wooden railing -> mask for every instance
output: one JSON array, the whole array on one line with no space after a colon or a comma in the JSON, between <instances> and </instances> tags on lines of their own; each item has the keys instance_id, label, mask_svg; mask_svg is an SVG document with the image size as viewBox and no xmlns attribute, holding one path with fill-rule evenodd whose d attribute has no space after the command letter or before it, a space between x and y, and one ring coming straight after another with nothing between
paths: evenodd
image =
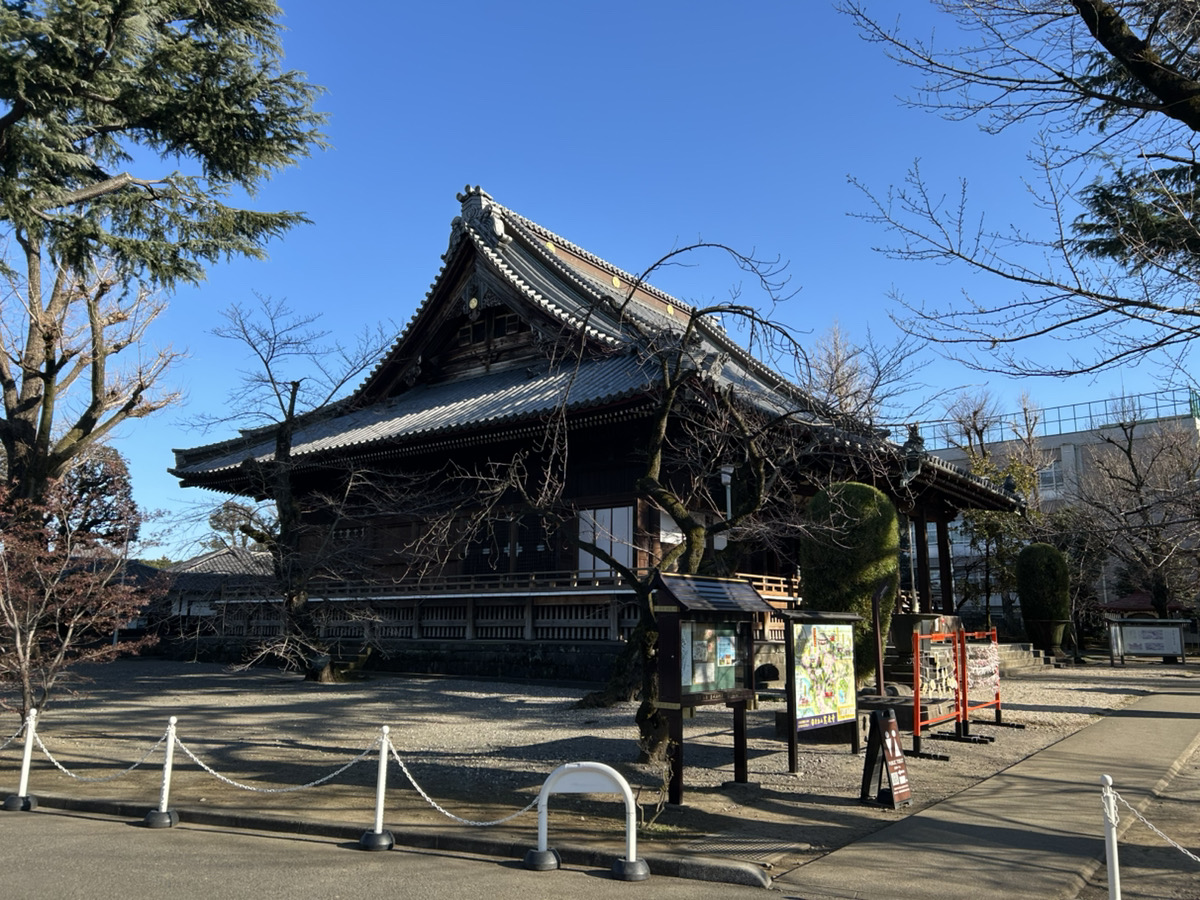
<instances>
[{"instance_id":1,"label":"wooden railing","mask_svg":"<svg viewBox=\"0 0 1200 900\"><path fill-rule=\"evenodd\" d=\"M446 594L480 595L493 593L633 590L622 576L611 572L562 571L558 572L494 573L470 575L445 575L387 580L351 580L315 579L309 590L313 597L336 599L401 597ZM800 594L795 578L738 572L735 577L749 581L765 598L798 600ZM275 591L273 580L265 578L257 582L245 582L223 589L223 600L262 599ZM639 569L634 572L639 577L649 574L647 569Z\"/></svg>"},{"instance_id":2,"label":"wooden railing","mask_svg":"<svg viewBox=\"0 0 1200 900\"><path fill-rule=\"evenodd\" d=\"M398 580L390 583L345 581L314 583L309 592L315 601L330 600L334 603L320 603L321 635L328 640L389 642L415 639L600 641L629 639L640 614L632 588L621 577L609 572L554 572L546 573L511 573ZM215 631L227 637L267 638L280 633L283 624L277 605L270 602L274 582L265 579L257 585L245 584L223 591ZM740 573L777 609L794 607L798 602L793 579ZM757 640L783 640L785 625L780 617L763 613L756 624Z\"/></svg>"},{"instance_id":3,"label":"wooden railing","mask_svg":"<svg viewBox=\"0 0 1200 900\"><path fill-rule=\"evenodd\" d=\"M470 575L440 575L417 578L413 577L388 580L316 579L309 585L310 595L315 598L340 599L406 597L453 594L474 595L521 592L592 591L632 590L621 576L610 572L561 572L493 573ZM220 598L227 601L264 599L276 590L273 579L265 578L255 582L245 582L225 588ZM647 573L643 570L637 570L639 576Z\"/></svg>"}]
</instances>

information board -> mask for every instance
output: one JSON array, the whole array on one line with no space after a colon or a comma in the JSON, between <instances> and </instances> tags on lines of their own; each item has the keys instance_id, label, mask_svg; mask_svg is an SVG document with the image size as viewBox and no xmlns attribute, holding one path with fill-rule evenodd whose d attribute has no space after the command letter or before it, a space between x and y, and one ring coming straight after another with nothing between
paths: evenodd
<instances>
[{"instance_id":1,"label":"information board","mask_svg":"<svg viewBox=\"0 0 1200 900\"><path fill-rule=\"evenodd\" d=\"M740 687L737 680L738 640L735 627L700 623L683 622L680 626L680 640L681 688L684 693L730 690Z\"/></svg>"},{"instance_id":2,"label":"information board","mask_svg":"<svg viewBox=\"0 0 1200 900\"><path fill-rule=\"evenodd\" d=\"M794 643L796 708L795 713L796 729L800 731L855 721L856 705L852 624L814 623L793 624L792 632Z\"/></svg>"},{"instance_id":3,"label":"information board","mask_svg":"<svg viewBox=\"0 0 1200 900\"><path fill-rule=\"evenodd\" d=\"M1183 650L1181 629L1177 626L1138 626L1122 623L1120 627L1123 654L1135 656L1140 655L1181 655Z\"/></svg>"}]
</instances>

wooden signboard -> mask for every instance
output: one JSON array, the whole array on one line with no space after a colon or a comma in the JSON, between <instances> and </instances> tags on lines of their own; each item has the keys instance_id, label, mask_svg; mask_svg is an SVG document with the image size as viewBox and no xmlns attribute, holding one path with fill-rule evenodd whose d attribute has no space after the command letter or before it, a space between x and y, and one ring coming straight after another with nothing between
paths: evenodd
<instances>
[{"instance_id":1,"label":"wooden signboard","mask_svg":"<svg viewBox=\"0 0 1200 900\"><path fill-rule=\"evenodd\" d=\"M795 706L792 715L799 731L856 721L856 704L852 623L798 622L792 624L791 638L794 649Z\"/></svg>"},{"instance_id":2,"label":"wooden signboard","mask_svg":"<svg viewBox=\"0 0 1200 900\"><path fill-rule=\"evenodd\" d=\"M860 800L864 802L871 802L872 781L875 785L876 795L873 801L896 809L908 805L911 801L911 788L895 715L892 709L872 711L864 768ZM885 772L887 777L887 788L882 787Z\"/></svg>"}]
</instances>

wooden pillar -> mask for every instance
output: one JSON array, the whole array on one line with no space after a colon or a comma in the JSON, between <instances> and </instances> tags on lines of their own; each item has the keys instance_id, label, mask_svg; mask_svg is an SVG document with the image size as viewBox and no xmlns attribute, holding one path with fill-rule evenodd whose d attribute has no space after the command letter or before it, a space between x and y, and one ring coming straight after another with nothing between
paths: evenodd
<instances>
[{"instance_id":1,"label":"wooden pillar","mask_svg":"<svg viewBox=\"0 0 1200 900\"><path fill-rule=\"evenodd\" d=\"M734 758L734 783L748 783L748 761L746 724L747 720L747 701L739 701L726 705L732 708L734 717L733 728Z\"/></svg>"},{"instance_id":2,"label":"wooden pillar","mask_svg":"<svg viewBox=\"0 0 1200 900\"><path fill-rule=\"evenodd\" d=\"M955 596L953 578L953 564L949 534L949 521L939 517L936 523L936 530L938 546L939 570L941 585L941 610L944 615L955 615Z\"/></svg>"},{"instance_id":3,"label":"wooden pillar","mask_svg":"<svg viewBox=\"0 0 1200 900\"><path fill-rule=\"evenodd\" d=\"M912 517L913 530L914 534L913 540L917 563L917 583L916 587L919 599L919 611L925 613L933 613L931 576L928 546L927 524L923 515L914 513Z\"/></svg>"},{"instance_id":4,"label":"wooden pillar","mask_svg":"<svg viewBox=\"0 0 1200 900\"><path fill-rule=\"evenodd\" d=\"M681 707L670 711L660 710L660 714L666 716L668 723L668 743L667 758L669 763L670 779L668 789L668 803L675 805L682 805L684 760L683 755L683 713Z\"/></svg>"}]
</instances>

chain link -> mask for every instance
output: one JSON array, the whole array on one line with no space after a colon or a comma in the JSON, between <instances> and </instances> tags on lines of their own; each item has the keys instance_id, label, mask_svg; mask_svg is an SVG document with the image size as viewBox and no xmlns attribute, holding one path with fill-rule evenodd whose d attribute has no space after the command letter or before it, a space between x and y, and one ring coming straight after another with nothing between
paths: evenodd
<instances>
[{"instance_id":1,"label":"chain link","mask_svg":"<svg viewBox=\"0 0 1200 900\"><path fill-rule=\"evenodd\" d=\"M1200 863L1200 857L1180 845L1165 834L1159 829L1151 823L1123 798L1117 790L1113 787L1112 793L1139 820L1151 830L1170 845L1195 862ZM1116 824L1114 821L1114 828Z\"/></svg>"},{"instance_id":2,"label":"chain link","mask_svg":"<svg viewBox=\"0 0 1200 900\"><path fill-rule=\"evenodd\" d=\"M1120 825L1120 814L1115 803L1110 804L1102 792L1102 805L1105 818L1114 830ZM1111 788L1107 788L1114 796L1118 796L1116 790ZM1111 813L1111 819L1109 818Z\"/></svg>"},{"instance_id":3,"label":"chain link","mask_svg":"<svg viewBox=\"0 0 1200 900\"><path fill-rule=\"evenodd\" d=\"M370 746L357 756L338 769L318 779L303 785L278 788L261 788L238 782L223 775L213 769L202 761L185 745L177 737L175 743L188 757L202 769L219 780L234 787L258 793L271 794L277 794L293 792L317 786L333 779L370 755L379 745L382 738L378 736Z\"/></svg>"},{"instance_id":4,"label":"chain link","mask_svg":"<svg viewBox=\"0 0 1200 900\"><path fill-rule=\"evenodd\" d=\"M416 781L403 761L399 756L392 742L388 738L388 747L391 754L413 787L426 802L436 810L451 819L465 825L479 827L485 827L503 824L520 816L532 809L539 802L537 797L524 808L503 818L490 821L475 821L466 819L449 812L430 797Z\"/></svg>"},{"instance_id":5,"label":"chain link","mask_svg":"<svg viewBox=\"0 0 1200 900\"><path fill-rule=\"evenodd\" d=\"M113 781L130 773L148 759L158 748L163 743L167 736L166 731L144 755L125 769L113 775L93 777L83 776L70 771L51 754L42 741L40 734L35 731L34 740L50 762L64 774L81 782L98 783Z\"/></svg>"},{"instance_id":6,"label":"chain link","mask_svg":"<svg viewBox=\"0 0 1200 900\"><path fill-rule=\"evenodd\" d=\"M22 734L25 728L24 720L15 733L3 742L0 746L0 751L2 751L8 747L16 738Z\"/></svg>"}]
</instances>

